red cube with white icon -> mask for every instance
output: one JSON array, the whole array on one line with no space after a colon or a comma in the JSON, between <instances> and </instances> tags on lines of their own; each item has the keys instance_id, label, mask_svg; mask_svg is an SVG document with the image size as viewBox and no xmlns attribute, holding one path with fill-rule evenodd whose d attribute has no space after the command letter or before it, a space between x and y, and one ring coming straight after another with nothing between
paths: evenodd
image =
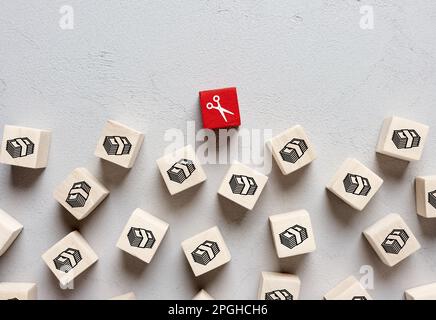
<instances>
[{"instance_id":1,"label":"red cube with white icon","mask_svg":"<svg viewBox=\"0 0 436 320\"><path fill-rule=\"evenodd\" d=\"M236 88L232 86L231 88L227 88L203 91L199 92L200 101L203 123L203 128L213 129L224 128L239 127L241 122Z\"/></svg>"}]
</instances>

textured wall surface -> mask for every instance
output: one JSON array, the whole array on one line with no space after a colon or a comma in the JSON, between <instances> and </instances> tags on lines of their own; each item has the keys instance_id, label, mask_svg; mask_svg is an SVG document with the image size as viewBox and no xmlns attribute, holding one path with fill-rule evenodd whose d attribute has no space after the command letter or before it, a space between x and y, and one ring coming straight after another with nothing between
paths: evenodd
<instances>
[{"instance_id":1,"label":"textured wall surface","mask_svg":"<svg viewBox=\"0 0 436 320\"><path fill-rule=\"evenodd\" d=\"M48 168L37 171L0 165L0 207L24 224L25 229L7 253L0 258L0 281L36 281L41 299L105 299L131 290L144 299L190 299L201 287L217 298L255 299L261 271L283 271L298 274L302 279L301 299L317 299L351 273L358 277L361 265L371 265L374 270L374 290L369 291L375 298L402 299L405 288L436 281L436 220L426 220L416 215L413 184L414 176L436 174L436 129L432 126L421 162L408 164L375 154L375 147L383 118L394 114L433 125L436 119L436 4L435 0L357 1L316 0L274 1L189 0L183 1L81 1L77 0L51 1L1 0L0 5L0 126L9 124L52 129L53 135ZM207 181L200 187L173 197L168 193L154 162L165 150L164 134L169 127L186 131L187 121L194 120L201 127L198 99L198 90L237 85L244 129L272 129L275 134L295 124L303 125L318 151L318 159L307 168L285 178L274 164L267 186L253 211L247 212L218 197L217 190L228 165L206 165ZM99 262L75 281L75 290L62 290L39 256L74 228L80 231L100 257ZM390 268L382 264L360 232L390 212L400 213L421 243L422 249L395 267ZM363 212L356 212L325 190L325 185L343 160L350 156L357 158L386 180L381 189ZM53 199L52 191L73 168L87 166L111 191L110 197L84 221L78 222ZM130 214L138 206L171 223L170 230L151 264L146 265L116 249L115 244ZM268 215L304 208L310 212L317 242L317 252L279 261L274 250L267 221ZM106 119L114 119L146 133L145 142L134 168L128 171L99 160L92 154ZM232 254L232 262L217 271L195 279L180 248L181 241L213 225L219 226ZM371 30L361 30L359 7L366 4L374 6L375 27ZM74 30L61 30L59 9L63 4L74 7Z\"/></svg>"}]
</instances>

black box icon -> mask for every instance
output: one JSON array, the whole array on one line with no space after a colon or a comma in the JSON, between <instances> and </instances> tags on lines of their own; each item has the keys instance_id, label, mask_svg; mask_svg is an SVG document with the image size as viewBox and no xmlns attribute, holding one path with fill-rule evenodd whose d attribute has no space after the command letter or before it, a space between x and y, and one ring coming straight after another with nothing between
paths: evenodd
<instances>
[{"instance_id":1,"label":"black box icon","mask_svg":"<svg viewBox=\"0 0 436 320\"><path fill-rule=\"evenodd\" d=\"M276 290L269 292L268 291L265 295L265 300L293 300L293 296L288 290L284 289L278 289L280 290Z\"/></svg>"},{"instance_id":2,"label":"black box icon","mask_svg":"<svg viewBox=\"0 0 436 320\"><path fill-rule=\"evenodd\" d=\"M436 190L429 192L428 195L428 201L436 210Z\"/></svg>"},{"instance_id":3,"label":"black box icon","mask_svg":"<svg viewBox=\"0 0 436 320\"><path fill-rule=\"evenodd\" d=\"M82 260L82 257L79 250L71 248L68 248L59 254L53 261L55 265L56 269L57 269L66 273L67 273L75 267L76 267L78 263Z\"/></svg>"},{"instance_id":4,"label":"black box icon","mask_svg":"<svg viewBox=\"0 0 436 320\"><path fill-rule=\"evenodd\" d=\"M220 251L220 250L217 243L216 242L207 240L208 241L205 241L194 250L191 254L195 262L196 262L203 265L207 265L209 262L213 260Z\"/></svg>"},{"instance_id":5,"label":"black box icon","mask_svg":"<svg viewBox=\"0 0 436 320\"><path fill-rule=\"evenodd\" d=\"M351 193L355 195L358 195L367 196L370 190L371 190L371 186L368 179L362 176L354 174L348 173L344 179L343 182L345 189L347 193Z\"/></svg>"},{"instance_id":6,"label":"black box icon","mask_svg":"<svg viewBox=\"0 0 436 320\"><path fill-rule=\"evenodd\" d=\"M182 159L178 161L168 170L167 169L167 173L171 181L178 182L176 183L181 183L191 176L191 175L195 170L196 169L194 164L193 161L186 159Z\"/></svg>"},{"instance_id":7,"label":"black box icon","mask_svg":"<svg viewBox=\"0 0 436 320\"><path fill-rule=\"evenodd\" d=\"M290 249L291 249L300 244L305 240L308 238L307 231L307 229L301 226L296 224L283 232L279 234L280 240L282 244Z\"/></svg>"},{"instance_id":8,"label":"black box icon","mask_svg":"<svg viewBox=\"0 0 436 320\"><path fill-rule=\"evenodd\" d=\"M397 254L398 254L405 245L409 237L405 230L403 229L395 229L390 233L388 235L383 242L382 245L386 253Z\"/></svg>"},{"instance_id":9,"label":"black box icon","mask_svg":"<svg viewBox=\"0 0 436 320\"><path fill-rule=\"evenodd\" d=\"M294 163L300 159L308 148L306 142L302 139L294 138L283 147L280 152L279 152L283 160L287 162Z\"/></svg>"},{"instance_id":10,"label":"black box icon","mask_svg":"<svg viewBox=\"0 0 436 320\"><path fill-rule=\"evenodd\" d=\"M417 132L413 129L402 129L400 130L394 130L393 133L392 140L395 145L398 149L408 149L416 147L418 147L420 143L421 138Z\"/></svg>"},{"instance_id":11,"label":"black box icon","mask_svg":"<svg viewBox=\"0 0 436 320\"><path fill-rule=\"evenodd\" d=\"M30 139L26 137L21 137L23 138L19 138L8 140L7 139L6 145L6 149L12 158L24 157L30 155L34 153L34 144Z\"/></svg>"},{"instance_id":12,"label":"black box icon","mask_svg":"<svg viewBox=\"0 0 436 320\"><path fill-rule=\"evenodd\" d=\"M234 194L247 195L254 195L258 187L254 179L254 178L247 176L243 175L239 175L233 174L229 182L229 183L231 189Z\"/></svg>"},{"instance_id":13,"label":"black box icon","mask_svg":"<svg viewBox=\"0 0 436 320\"><path fill-rule=\"evenodd\" d=\"M90 190L91 190L91 186L87 183L84 181L79 181L81 182L74 183L68 194L66 201L72 208L83 207L84 207L89 196Z\"/></svg>"},{"instance_id":14,"label":"black box icon","mask_svg":"<svg viewBox=\"0 0 436 320\"><path fill-rule=\"evenodd\" d=\"M154 234L149 230L148 230L141 228L131 227L129 231L127 236L130 244L131 246L139 248L152 248L156 240Z\"/></svg>"},{"instance_id":15,"label":"black box icon","mask_svg":"<svg viewBox=\"0 0 436 320\"><path fill-rule=\"evenodd\" d=\"M132 147L132 145L128 139L127 137L121 136L106 136L103 143L103 146L106 151L108 155L125 155L129 154Z\"/></svg>"}]
</instances>

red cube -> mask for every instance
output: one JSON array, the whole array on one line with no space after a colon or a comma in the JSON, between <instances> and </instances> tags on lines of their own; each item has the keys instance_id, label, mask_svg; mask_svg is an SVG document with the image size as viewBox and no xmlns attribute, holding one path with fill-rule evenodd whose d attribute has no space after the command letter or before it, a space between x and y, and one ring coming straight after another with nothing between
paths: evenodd
<instances>
[{"instance_id":1,"label":"red cube","mask_svg":"<svg viewBox=\"0 0 436 320\"><path fill-rule=\"evenodd\" d=\"M204 91L199 92L203 124L203 128L213 129L224 128L239 127L241 122L236 88L232 86L231 88L227 88Z\"/></svg>"}]
</instances>

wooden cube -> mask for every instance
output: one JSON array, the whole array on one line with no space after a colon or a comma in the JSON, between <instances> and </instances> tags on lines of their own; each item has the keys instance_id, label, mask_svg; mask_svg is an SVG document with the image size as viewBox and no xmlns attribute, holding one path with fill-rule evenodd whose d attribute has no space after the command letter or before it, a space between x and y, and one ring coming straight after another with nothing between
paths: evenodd
<instances>
[{"instance_id":1,"label":"wooden cube","mask_svg":"<svg viewBox=\"0 0 436 320\"><path fill-rule=\"evenodd\" d=\"M415 179L416 196L416 200L417 214L423 217L428 218L436 218L436 176L422 176Z\"/></svg>"},{"instance_id":2,"label":"wooden cube","mask_svg":"<svg viewBox=\"0 0 436 320\"><path fill-rule=\"evenodd\" d=\"M316 245L309 214L305 209L291 212L269 216L269 220L274 243L278 257L281 258L293 256L311 252L316 249Z\"/></svg>"},{"instance_id":3,"label":"wooden cube","mask_svg":"<svg viewBox=\"0 0 436 320\"><path fill-rule=\"evenodd\" d=\"M77 219L81 220L88 216L107 196L109 192L89 171L84 168L77 168L56 188L53 194L54 198Z\"/></svg>"},{"instance_id":4,"label":"wooden cube","mask_svg":"<svg viewBox=\"0 0 436 320\"><path fill-rule=\"evenodd\" d=\"M429 284L409 289L408 288L405 292L406 301L407 300L436 300L436 283L431 283Z\"/></svg>"},{"instance_id":5,"label":"wooden cube","mask_svg":"<svg viewBox=\"0 0 436 320\"><path fill-rule=\"evenodd\" d=\"M252 210L256 203L261 193L267 182L268 177L238 162L234 162L226 174L218 191L218 194L228 199L249 210Z\"/></svg>"},{"instance_id":6,"label":"wooden cube","mask_svg":"<svg viewBox=\"0 0 436 320\"><path fill-rule=\"evenodd\" d=\"M190 188L206 180L206 175L201 166L195 154L193 146L189 145L184 147L162 157L156 161L159 169L170 194L173 195Z\"/></svg>"},{"instance_id":7,"label":"wooden cube","mask_svg":"<svg viewBox=\"0 0 436 320\"><path fill-rule=\"evenodd\" d=\"M283 174L287 175L307 165L316 159L316 153L312 144L306 134L302 126L297 125L272 138L267 144L278 166Z\"/></svg>"},{"instance_id":8,"label":"wooden cube","mask_svg":"<svg viewBox=\"0 0 436 320\"><path fill-rule=\"evenodd\" d=\"M384 120L379 138L378 144L376 150L379 153L387 155L396 158L408 161L412 161L419 160L421 157L428 133L429 127L426 125L410 120L397 117L389 117Z\"/></svg>"},{"instance_id":9,"label":"wooden cube","mask_svg":"<svg viewBox=\"0 0 436 320\"><path fill-rule=\"evenodd\" d=\"M231 260L231 255L217 226L211 228L182 242L181 246L190 265L195 276L197 277L221 266L227 263Z\"/></svg>"},{"instance_id":10,"label":"wooden cube","mask_svg":"<svg viewBox=\"0 0 436 320\"><path fill-rule=\"evenodd\" d=\"M354 276L350 276L341 282L334 288L324 295L324 299L329 300L372 300L372 298L367 291L362 285Z\"/></svg>"},{"instance_id":11,"label":"wooden cube","mask_svg":"<svg viewBox=\"0 0 436 320\"><path fill-rule=\"evenodd\" d=\"M95 153L96 156L125 168L132 168L138 155L144 139L144 134L113 120L108 120L103 130L103 131L96 148Z\"/></svg>"},{"instance_id":12,"label":"wooden cube","mask_svg":"<svg viewBox=\"0 0 436 320\"><path fill-rule=\"evenodd\" d=\"M108 300L136 300L136 295L132 292L130 292L125 294L117 296L116 296Z\"/></svg>"},{"instance_id":13,"label":"wooden cube","mask_svg":"<svg viewBox=\"0 0 436 320\"><path fill-rule=\"evenodd\" d=\"M290 274L283 273L269 272L262 272L261 277L260 284L258 292L258 300L298 300L300 290L301 282L298 276Z\"/></svg>"},{"instance_id":14,"label":"wooden cube","mask_svg":"<svg viewBox=\"0 0 436 320\"><path fill-rule=\"evenodd\" d=\"M362 211L371 199L379 189L384 181L381 178L354 158L347 158L338 170L333 178L327 187L327 189L333 193L353 208Z\"/></svg>"},{"instance_id":15,"label":"wooden cube","mask_svg":"<svg viewBox=\"0 0 436 320\"><path fill-rule=\"evenodd\" d=\"M138 208L132 214L122 232L117 244L118 248L130 254L147 263L151 261L162 241L168 229L169 224Z\"/></svg>"},{"instance_id":16,"label":"wooden cube","mask_svg":"<svg viewBox=\"0 0 436 320\"><path fill-rule=\"evenodd\" d=\"M51 131L24 127L6 125L4 129L1 152L0 153L0 162L6 164L17 166L37 169L40 168L44 168L47 166L51 136Z\"/></svg>"},{"instance_id":17,"label":"wooden cube","mask_svg":"<svg viewBox=\"0 0 436 320\"><path fill-rule=\"evenodd\" d=\"M4 211L0 209L0 257L4 254L14 241L21 232L23 228L21 224L8 214Z\"/></svg>"},{"instance_id":18,"label":"wooden cube","mask_svg":"<svg viewBox=\"0 0 436 320\"><path fill-rule=\"evenodd\" d=\"M397 214L389 214L362 232L384 264L392 267L416 251L421 247L419 243L409 228L401 217Z\"/></svg>"},{"instance_id":19,"label":"wooden cube","mask_svg":"<svg viewBox=\"0 0 436 320\"><path fill-rule=\"evenodd\" d=\"M98 257L86 241L78 231L73 231L66 236L45 252L42 256L42 258L49 268L55 275L62 285L66 285L72 281L83 272L85 271L98 260Z\"/></svg>"},{"instance_id":20,"label":"wooden cube","mask_svg":"<svg viewBox=\"0 0 436 320\"><path fill-rule=\"evenodd\" d=\"M211 296L206 292L206 291L202 289L194 296L192 300L216 300Z\"/></svg>"},{"instance_id":21,"label":"wooden cube","mask_svg":"<svg viewBox=\"0 0 436 320\"><path fill-rule=\"evenodd\" d=\"M0 282L0 300L37 300L37 287L35 283L8 282Z\"/></svg>"}]
</instances>

